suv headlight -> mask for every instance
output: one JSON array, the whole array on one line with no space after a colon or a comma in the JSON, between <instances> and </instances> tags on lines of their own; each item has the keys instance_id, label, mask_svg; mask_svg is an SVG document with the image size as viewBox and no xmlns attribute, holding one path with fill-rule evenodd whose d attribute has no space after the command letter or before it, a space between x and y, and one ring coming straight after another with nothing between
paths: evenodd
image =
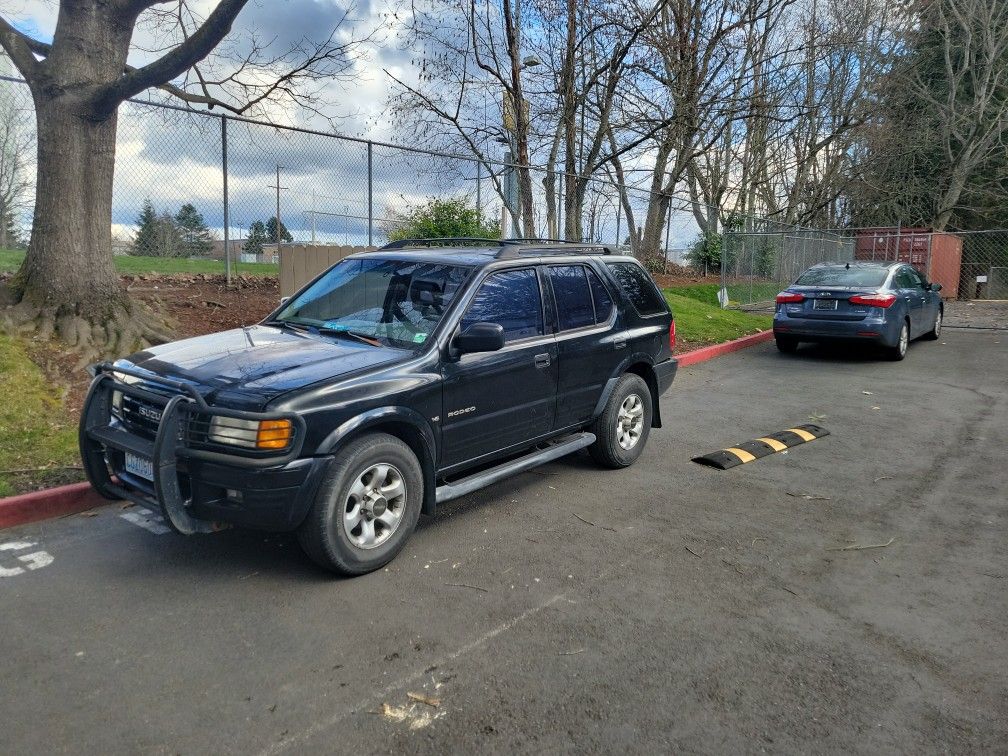
<instances>
[{"instance_id":1,"label":"suv headlight","mask_svg":"<svg viewBox=\"0 0 1008 756\"><path fill-rule=\"evenodd\" d=\"M208 441L250 449L283 449L289 446L293 438L293 424L289 419L267 420L247 420L214 415L211 420L208 432Z\"/></svg>"},{"instance_id":2,"label":"suv headlight","mask_svg":"<svg viewBox=\"0 0 1008 756\"><path fill-rule=\"evenodd\" d=\"M113 391L111 399L112 407L112 411L115 416L121 419L122 415L123 394L119 391ZM134 376L119 372L113 370L112 375L114 380L128 385L140 383L142 379Z\"/></svg>"}]
</instances>

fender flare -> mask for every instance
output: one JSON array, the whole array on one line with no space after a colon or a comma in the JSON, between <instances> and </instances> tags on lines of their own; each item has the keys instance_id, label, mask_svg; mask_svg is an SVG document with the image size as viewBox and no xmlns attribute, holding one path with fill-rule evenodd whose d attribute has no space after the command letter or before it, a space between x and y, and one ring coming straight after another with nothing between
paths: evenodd
<instances>
[{"instance_id":1,"label":"fender flare","mask_svg":"<svg viewBox=\"0 0 1008 756\"><path fill-rule=\"evenodd\" d=\"M653 362L647 354L639 353L627 357L618 367L607 381L592 414L593 420L598 418L602 413L612 394L619 379L628 372L627 368L631 365L643 363L648 366L647 374L643 376L649 388L652 401L652 428L662 428L657 387L657 381L653 368Z\"/></svg>"},{"instance_id":2,"label":"fender flare","mask_svg":"<svg viewBox=\"0 0 1008 756\"><path fill-rule=\"evenodd\" d=\"M434 434L430 424L421 414L412 409L399 406L383 406L370 409L344 422L326 436L315 451L315 455L330 455L336 452L341 444L348 438L360 432L390 422L406 424L417 432L422 442L422 454L418 455L424 479L424 497L421 510L424 514L433 515L435 510L435 482L436 446Z\"/></svg>"}]
</instances>

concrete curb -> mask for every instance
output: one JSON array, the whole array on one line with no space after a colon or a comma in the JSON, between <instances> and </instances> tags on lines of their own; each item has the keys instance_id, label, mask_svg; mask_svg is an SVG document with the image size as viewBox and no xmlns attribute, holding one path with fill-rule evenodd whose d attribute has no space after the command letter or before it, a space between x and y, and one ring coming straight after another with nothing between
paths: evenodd
<instances>
[{"instance_id":1,"label":"concrete curb","mask_svg":"<svg viewBox=\"0 0 1008 756\"><path fill-rule=\"evenodd\" d=\"M90 484L85 482L52 488L6 498L0 499L0 529L8 528L33 522L82 512L110 502L95 491Z\"/></svg>"},{"instance_id":2,"label":"concrete curb","mask_svg":"<svg viewBox=\"0 0 1008 756\"><path fill-rule=\"evenodd\" d=\"M678 364L680 368L708 360L722 355L740 350L773 339L773 330L768 330L727 342L706 347L682 354L678 356Z\"/></svg>"},{"instance_id":3,"label":"concrete curb","mask_svg":"<svg viewBox=\"0 0 1008 756\"><path fill-rule=\"evenodd\" d=\"M78 483L6 498L0 500L0 529L8 528L33 522L82 512L109 502L93 490L89 483ZM773 332L768 330L750 336L688 352L677 357L679 367L685 367L773 339Z\"/></svg>"}]
</instances>

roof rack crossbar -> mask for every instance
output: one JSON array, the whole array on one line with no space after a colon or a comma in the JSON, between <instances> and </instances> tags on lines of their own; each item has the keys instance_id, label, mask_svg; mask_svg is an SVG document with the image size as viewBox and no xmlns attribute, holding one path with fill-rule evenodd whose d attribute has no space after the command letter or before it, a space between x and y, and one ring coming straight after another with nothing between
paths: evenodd
<instances>
[{"instance_id":1,"label":"roof rack crossbar","mask_svg":"<svg viewBox=\"0 0 1008 756\"><path fill-rule=\"evenodd\" d=\"M585 254L608 255L619 254L612 247L598 243L576 242L546 238L523 238L493 239L478 237L451 237L445 238L404 239L392 242L380 248L383 251L416 248L458 247L463 248L483 247L488 248L497 247L495 257L501 259L525 256L543 256L573 254Z\"/></svg>"}]
</instances>

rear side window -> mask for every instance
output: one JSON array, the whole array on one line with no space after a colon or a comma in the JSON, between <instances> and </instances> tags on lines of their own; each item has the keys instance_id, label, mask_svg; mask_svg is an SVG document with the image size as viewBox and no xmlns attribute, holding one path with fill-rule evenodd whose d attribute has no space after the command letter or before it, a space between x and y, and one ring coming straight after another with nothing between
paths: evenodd
<instances>
[{"instance_id":1,"label":"rear side window","mask_svg":"<svg viewBox=\"0 0 1008 756\"><path fill-rule=\"evenodd\" d=\"M613 302L609 293L604 284L597 274L588 267L587 272L595 308L595 321L598 323L605 323L609 318L613 308Z\"/></svg>"},{"instance_id":2,"label":"rear side window","mask_svg":"<svg viewBox=\"0 0 1008 756\"><path fill-rule=\"evenodd\" d=\"M668 312L667 305L650 276L642 267L633 263L607 263L623 291L640 315L649 316Z\"/></svg>"},{"instance_id":3,"label":"rear side window","mask_svg":"<svg viewBox=\"0 0 1008 756\"><path fill-rule=\"evenodd\" d=\"M548 269L556 303L560 329L562 331L594 325L595 319L592 296L584 268L578 264L574 266L553 266Z\"/></svg>"},{"instance_id":4,"label":"rear side window","mask_svg":"<svg viewBox=\"0 0 1008 756\"><path fill-rule=\"evenodd\" d=\"M481 285L460 323L463 329L474 323L481 322L499 323L503 328L507 342L544 334L540 290L537 275L533 269L503 271L490 275Z\"/></svg>"}]
</instances>

